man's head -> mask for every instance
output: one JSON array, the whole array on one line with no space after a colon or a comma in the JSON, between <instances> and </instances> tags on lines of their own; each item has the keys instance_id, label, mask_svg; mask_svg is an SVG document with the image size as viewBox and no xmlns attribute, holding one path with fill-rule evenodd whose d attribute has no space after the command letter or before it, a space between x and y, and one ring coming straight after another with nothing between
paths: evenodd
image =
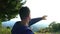
<instances>
[{"instance_id":1,"label":"man's head","mask_svg":"<svg viewBox=\"0 0 60 34\"><path fill-rule=\"evenodd\" d=\"M19 12L19 13L21 20L28 19L30 18L30 11L28 7L22 7Z\"/></svg>"}]
</instances>

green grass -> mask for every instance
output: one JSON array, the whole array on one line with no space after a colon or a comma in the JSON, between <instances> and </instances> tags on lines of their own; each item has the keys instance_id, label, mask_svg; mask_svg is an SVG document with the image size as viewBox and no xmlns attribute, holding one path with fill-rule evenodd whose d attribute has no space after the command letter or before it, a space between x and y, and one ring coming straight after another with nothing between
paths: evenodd
<instances>
[{"instance_id":1,"label":"green grass","mask_svg":"<svg viewBox=\"0 0 60 34\"><path fill-rule=\"evenodd\" d=\"M60 34L60 32L57 32L53 33L49 32L41 33L35 32L35 34Z\"/></svg>"},{"instance_id":2,"label":"green grass","mask_svg":"<svg viewBox=\"0 0 60 34\"><path fill-rule=\"evenodd\" d=\"M0 29L0 34L11 34L11 30L9 29L4 28Z\"/></svg>"}]
</instances>

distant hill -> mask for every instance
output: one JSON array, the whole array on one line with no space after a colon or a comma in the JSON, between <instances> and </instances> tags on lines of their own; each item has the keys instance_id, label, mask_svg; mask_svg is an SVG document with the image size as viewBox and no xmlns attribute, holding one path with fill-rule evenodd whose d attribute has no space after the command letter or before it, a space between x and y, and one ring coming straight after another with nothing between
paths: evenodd
<instances>
[{"instance_id":1,"label":"distant hill","mask_svg":"<svg viewBox=\"0 0 60 34\"><path fill-rule=\"evenodd\" d=\"M10 26L8 27L12 28L16 21L8 21L6 22L2 22L2 27L6 28L6 27Z\"/></svg>"},{"instance_id":2,"label":"distant hill","mask_svg":"<svg viewBox=\"0 0 60 34\"><path fill-rule=\"evenodd\" d=\"M31 26L31 27L33 31L39 31L41 29L48 27L48 24L41 23L37 23Z\"/></svg>"}]
</instances>

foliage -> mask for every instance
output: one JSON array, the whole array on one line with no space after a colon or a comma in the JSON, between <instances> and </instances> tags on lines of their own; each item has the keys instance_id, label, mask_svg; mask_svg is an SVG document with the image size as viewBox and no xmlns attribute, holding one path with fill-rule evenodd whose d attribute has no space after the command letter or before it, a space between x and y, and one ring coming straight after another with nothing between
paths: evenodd
<instances>
[{"instance_id":1,"label":"foliage","mask_svg":"<svg viewBox=\"0 0 60 34\"><path fill-rule=\"evenodd\" d=\"M9 27L6 28L0 27L0 34L11 34L11 28Z\"/></svg>"},{"instance_id":2,"label":"foliage","mask_svg":"<svg viewBox=\"0 0 60 34\"><path fill-rule=\"evenodd\" d=\"M50 26L43 29L38 30L40 31L35 32L35 34L60 34L60 23L56 23L55 21L53 22L49 25Z\"/></svg>"},{"instance_id":3,"label":"foliage","mask_svg":"<svg viewBox=\"0 0 60 34\"><path fill-rule=\"evenodd\" d=\"M9 20L13 18L15 18L15 17L18 13L18 11L21 7L24 3L25 4L26 1L22 3L20 2L23 0L0 0L0 21L4 21Z\"/></svg>"},{"instance_id":4,"label":"foliage","mask_svg":"<svg viewBox=\"0 0 60 34\"><path fill-rule=\"evenodd\" d=\"M41 29L37 32L44 32L42 33L47 32L60 32L60 23L56 23L55 21L53 22L49 25L50 26L43 29Z\"/></svg>"},{"instance_id":5,"label":"foliage","mask_svg":"<svg viewBox=\"0 0 60 34\"><path fill-rule=\"evenodd\" d=\"M52 27L53 31L56 31L54 32L59 31L60 31L60 23L56 23L58 24L53 24Z\"/></svg>"},{"instance_id":6,"label":"foliage","mask_svg":"<svg viewBox=\"0 0 60 34\"><path fill-rule=\"evenodd\" d=\"M11 29L2 28L0 31L0 34L11 34Z\"/></svg>"}]
</instances>

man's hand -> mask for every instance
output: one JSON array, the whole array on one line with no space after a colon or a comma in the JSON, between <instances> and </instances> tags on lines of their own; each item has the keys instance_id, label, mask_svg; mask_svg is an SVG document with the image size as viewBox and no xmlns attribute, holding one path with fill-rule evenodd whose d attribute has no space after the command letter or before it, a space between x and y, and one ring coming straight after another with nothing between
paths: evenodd
<instances>
[{"instance_id":1,"label":"man's hand","mask_svg":"<svg viewBox=\"0 0 60 34\"><path fill-rule=\"evenodd\" d=\"M43 15L45 16L42 16L42 20L46 20L47 15Z\"/></svg>"}]
</instances>

